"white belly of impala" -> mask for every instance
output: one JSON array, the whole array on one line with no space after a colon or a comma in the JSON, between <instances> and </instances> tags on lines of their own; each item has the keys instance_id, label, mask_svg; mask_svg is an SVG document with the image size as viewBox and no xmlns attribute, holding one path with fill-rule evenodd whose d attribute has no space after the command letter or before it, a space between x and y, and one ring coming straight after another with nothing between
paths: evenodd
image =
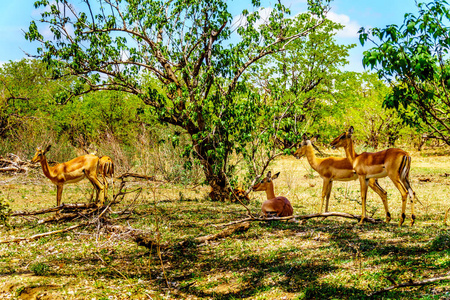
<instances>
[{"instance_id":1,"label":"white belly of impala","mask_svg":"<svg viewBox=\"0 0 450 300\"><path fill-rule=\"evenodd\" d=\"M382 178L387 176L387 172L384 168L383 171L378 173L367 174L366 178Z\"/></svg>"}]
</instances>

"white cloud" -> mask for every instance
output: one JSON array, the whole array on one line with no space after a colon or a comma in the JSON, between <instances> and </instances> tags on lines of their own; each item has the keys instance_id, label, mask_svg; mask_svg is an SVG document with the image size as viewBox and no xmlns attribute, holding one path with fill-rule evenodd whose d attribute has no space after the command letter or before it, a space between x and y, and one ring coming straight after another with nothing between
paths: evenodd
<instances>
[{"instance_id":1,"label":"white cloud","mask_svg":"<svg viewBox=\"0 0 450 300\"><path fill-rule=\"evenodd\" d=\"M355 38L359 37L358 30L362 27L357 22L350 19L350 17L344 14L337 14L331 11L327 13L327 18L331 20L332 21L339 23L345 26L342 30L338 31L336 36L342 38Z\"/></svg>"}]
</instances>

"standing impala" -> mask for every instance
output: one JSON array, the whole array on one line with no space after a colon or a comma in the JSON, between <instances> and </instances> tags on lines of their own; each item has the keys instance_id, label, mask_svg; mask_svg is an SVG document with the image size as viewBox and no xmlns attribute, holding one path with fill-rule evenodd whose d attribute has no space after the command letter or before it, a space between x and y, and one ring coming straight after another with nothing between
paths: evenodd
<instances>
[{"instance_id":1,"label":"standing impala","mask_svg":"<svg viewBox=\"0 0 450 300\"><path fill-rule=\"evenodd\" d=\"M293 155L297 158L306 157L311 167L316 171L317 171L323 180L322 196L319 211L321 214L325 199L325 212L328 212L329 198L330 198L333 181L352 181L357 179L358 177L354 171L351 162L346 158L334 157L320 158L316 158L312 144L316 142L316 138L308 139L304 134L303 140L299 147ZM375 191L380 197L384 205L386 213L386 222L389 222L390 218L387 205L387 192L380 187L377 180L372 177L369 181L369 187Z\"/></svg>"},{"instance_id":2,"label":"standing impala","mask_svg":"<svg viewBox=\"0 0 450 300\"><path fill-rule=\"evenodd\" d=\"M52 167L49 166L45 155L50 149L50 145L44 150L36 149L36 153L32 159L32 163L40 162L45 176L51 180L57 187L57 206L60 206L63 189L64 184L75 183L87 177L97 191L96 204L100 197L100 205L97 206L102 206L104 201L104 187L97 178L97 170L99 158L97 156L90 154L81 156L64 163L58 164Z\"/></svg>"},{"instance_id":3,"label":"standing impala","mask_svg":"<svg viewBox=\"0 0 450 300\"><path fill-rule=\"evenodd\" d=\"M415 223L414 206L415 193L412 189L409 180L409 175L411 158L407 152L396 148L392 148L382 151L374 153L365 152L358 155L355 152L352 137L354 130L352 125L348 131L343 133L331 142L331 146L336 147L344 147L346 155L358 177L360 182L362 205L362 216L359 223L362 224L366 215L366 199L368 182L370 178L382 178L387 176L390 178L401 194L402 200L402 209L401 218L399 222L400 227L405 220L406 200L407 202L408 193L411 201L411 226ZM391 217L388 211L386 216Z\"/></svg>"},{"instance_id":4,"label":"standing impala","mask_svg":"<svg viewBox=\"0 0 450 300\"><path fill-rule=\"evenodd\" d=\"M267 200L263 203L261 209L264 216L271 216L275 215L279 217L293 216L293 209L288 199L282 196L275 197L274 190L273 180L278 178L279 173L278 173L271 177L271 172L269 171L266 178L265 178L251 188L255 191L265 191L267 196Z\"/></svg>"},{"instance_id":5,"label":"standing impala","mask_svg":"<svg viewBox=\"0 0 450 300\"><path fill-rule=\"evenodd\" d=\"M108 183L106 177L112 179L113 189L113 194L114 192L114 164L111 158L107 156L103 156L99 158L98 167L98 171L102 178L105 189L105 196L106 198L108 187Z\"/></svg>"},{"instance_id":6,"label":"standing impala","mask_svg":"<svg viewBox=\"0 0 450 300\"><path fill-rule=\"evenodd\" d=\"M102 183L104 186L104 192L105 198L107 198L108 192L108 183L107 178L111 178L112 179L113 191L113 196L114 194L114 164L111 158L107 156L101 156L98 161L97 176L100 177L101 175ZM90 197L90 201L92 201L94 193L96 190L95 185ZM95 155L96 155L96 151L90 154Z\"/></svg>"}]
</instances>

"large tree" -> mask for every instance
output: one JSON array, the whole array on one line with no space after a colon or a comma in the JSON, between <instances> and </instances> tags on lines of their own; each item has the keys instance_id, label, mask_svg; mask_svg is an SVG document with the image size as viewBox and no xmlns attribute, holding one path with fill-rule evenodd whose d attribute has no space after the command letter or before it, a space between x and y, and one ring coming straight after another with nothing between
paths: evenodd
<instances>
[{"instance_id":1,"label":"large tree","mask_svg":"<svg viewBox=\"0 0 450 300\"><path fill-rule=\"evenodd\" d=\"M283 154L288 153L302 140L302 136L305 132L318 133L324 114L332 115L333 111L328 111L334 83L339 76L341 67L347 63L348 50L356 45L339 45L334 38L338 30L342 30L343 26L326 19L320 28L315 28L306 38L294 40L286 46L286 50L265 58L253 65L251 78L254 85L267 103L262 114L266 117L258 124L258 129L254 133L254 138L251 143L250 151L244 154L250 164L253 174L258 174L267 167L271 159ZM289 30L291 34L295 34L309 14L299 14L294 18Z\"/></svg>"},{"instance_id":2,"label":"large tree","mask_svg":"<svg viewBox=\"0 0 450 300\"><path fill-rule=\"evenodd\" d=\"M186 149L186 153L193 151L202 164L206 179L213 189L213 197L226 198L228 194L228 176L234 168L230 163L230 155L235 151L239 152L249 140L260 105L258 93L247 88L245 74L250 66L264 57L284 50L287 44L308 34L323 23L329 0L308 0L309 13L294 35L287 30L291 22L286 16L290 11L279 2L275 4L266 20L260 19L261 5L259 0L251 0L252 12L244 10L238 23L228 11L227 0L182 0L168 1L132 0L85 0L72 5L66 0L42 0L35 3L36 8L43 8L42 17L38 22L32 22L25 37L31 41L40 41L42 45L37 54L55 70L54 77L76 75L81 79L82 89L78 84L72 95L78 95L97 90L119 90L138 95L146 104L154 108L154 113L160 121L182 127L192 138L192 145ZM50 32L50 36L44 36L43 31Z\"/></svg>"},{"instance_id":3,"label":"large tree","mask_svg":"<svg viewBox=\"0 0 450 300\"><path fill-rule=\"evenodd\" d=\"M450 21L450 11L446 0L436 0L427 4L423 3L417 3L418 11L417 15L410 13L406 14L402 26L390 25L385 28L360 29L360 40L363 45L368 41L373 42L376 46L364 52L363 65L377 71L379 77L389 82L393 89L387 96L384 103L387 107L400 109L401 115L405 122L416 126L423 131L427 131L432 136L442 140L450 145L450 75L449 55L450 47L450 29L448 25Z\"/></svg>"}]
</instances>

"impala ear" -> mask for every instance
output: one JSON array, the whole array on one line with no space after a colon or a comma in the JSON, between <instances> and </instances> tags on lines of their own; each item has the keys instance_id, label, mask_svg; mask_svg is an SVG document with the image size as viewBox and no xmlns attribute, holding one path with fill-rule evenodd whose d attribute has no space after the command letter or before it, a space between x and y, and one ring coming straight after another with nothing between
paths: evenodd
<instances>
[{"instance_id":1,"label":"impala ear","mask_svg":"<svg viewBox=\"0 0 450 300\"><path fill-rule=\"evenodd\" d=\"M279 171L278 173L274 174L276 175L273 175L271 179L273 180L277 178L278 178L278 177L280 173Z\"/></svg>"},{"instance_id":2,"label":"impala ear","mask_svg":"<svg viewBox=\"0 0 450 300\"><path fill-rule=\"evenodd\" d=\"M43 153L45 154L46 153L50 150L51 146L52 145L48 145L46 149L45 149Z\"/></svg>"},{"instance_id":3,"label":"impala ear","mask_svg":"<svg viewBox=\"0 0 450 300\"><path fill-rule=\"evenodd\" d=\"M303 141L306 141L308 139L306 135L307 134L303 134Z\"/></svg>"},{"instance_id":4,"label":"impala ear","mask_svg":"<svg viewBox=\"0 0 450 300\"><path fill-rule=\"evenodd\" d=\"M313 145L317 140L317 137L316 136L310 139L310 140Z\"/></svg>"},{"instance_id":5,"label":"impala ear","mask_svg":"<svg viewBox=\"0 0 450 300\"><path fill-rule=\"evenodd\" d=\"M270 179L271 177L271 172L270 170L267 174L267 178Z\"/></svg>"},{"instance_id":6,"label":"impala ear","mask_svg":"<svg viewBox=\"0 0 450 300\"><path fill-rule=\"evenodd\" d=\"M354 130L353 126L350 126L349 131L348 129L348 134L350 138L354 132Z\"/></svg>"}]
</instances>

